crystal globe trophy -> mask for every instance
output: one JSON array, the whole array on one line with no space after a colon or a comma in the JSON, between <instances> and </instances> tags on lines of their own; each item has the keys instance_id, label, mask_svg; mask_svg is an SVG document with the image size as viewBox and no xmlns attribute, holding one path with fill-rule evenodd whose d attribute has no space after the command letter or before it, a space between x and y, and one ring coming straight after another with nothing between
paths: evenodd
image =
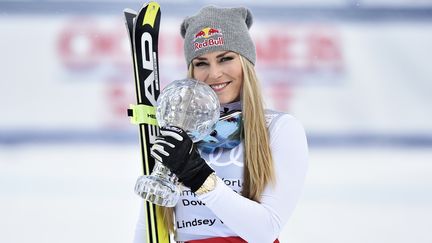
<instances>
[{"instance_id":1,"label":"crystal globe trophy","mask_svg":"<svg viewBox=\"0 0 432 243\"><path fill-rule=\"evenodd\" d=\"M157 101L156 117L160 127L167 126L176 126L185 130L194 143L199 141L212 132L216 123L219 119L220 107L218 98L214 91L205 83L191 79L175 80L167 86L161 93ZM151 174L147 176L145 175L138 178L135 187L135 192L146 200L158 205L168 207L174 207L178 200L180 195L180 190L177 177L167 168L157 160Z\"/></svg>"}]
</instances>

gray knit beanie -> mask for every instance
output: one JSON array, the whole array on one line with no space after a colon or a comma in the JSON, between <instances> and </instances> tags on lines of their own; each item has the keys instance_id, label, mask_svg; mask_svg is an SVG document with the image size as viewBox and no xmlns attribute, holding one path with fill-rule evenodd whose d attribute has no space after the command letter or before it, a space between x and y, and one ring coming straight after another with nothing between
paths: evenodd
<instances>
[{"instance_id":1,"label":"gray knit beanie","mask_svg":"<svg viewBox=\"0 0 432 243\"><path fill-rule=\"evenodd\" d=\"M232 51L240 54L254 64L256 60L256 54L255 47L248 30L252 24L252 16L251 11L243 7L233 8L220 8L213 6L209 6L201 9L196 15L185 18L181 26L181 34L184 39L184 49L187 66L194 58L207 53L215 51Z\"/></svg>"}]
</instances>

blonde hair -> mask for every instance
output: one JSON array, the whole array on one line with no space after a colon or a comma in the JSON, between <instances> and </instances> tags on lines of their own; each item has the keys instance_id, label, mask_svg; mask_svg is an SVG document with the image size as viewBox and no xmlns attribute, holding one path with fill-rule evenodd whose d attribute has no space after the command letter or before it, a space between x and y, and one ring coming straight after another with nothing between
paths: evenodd
<instances>
[{"instance_id":1,"label":"blonde hair","mask_svg":"<svg viewBox=\"0 0 432 243\"><path fill-rule=\"evenodd\" d=\"M274 172L273 161L270 146L269 134L266 126L264 108L260 85L253 64L245 58L239 55L243 72L243 82L241 98L242 100L242 105L244 144L244 169L242 195L254 201L259 202L263 191L266 185L270 184L274 185ZM174 208L160 208L166 227L172 232L174 232ZM188 77L193 77L193 65L191 64L188 70Z\"/></svg>"}]
</instances>

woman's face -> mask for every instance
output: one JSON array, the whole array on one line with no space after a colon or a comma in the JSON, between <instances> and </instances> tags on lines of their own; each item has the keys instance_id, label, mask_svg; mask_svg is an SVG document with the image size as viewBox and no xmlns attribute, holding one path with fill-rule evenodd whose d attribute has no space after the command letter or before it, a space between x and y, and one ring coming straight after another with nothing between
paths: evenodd
<instances>
[{"instance_id":1,"label":"woman's face","mask_svg":"<svg viewBox=\"0 0 432 243\"><path fill-rule=\"evenodd\" d=\"M229 51L214 51L216 52L207 53L192 60L193 70L193 75L195 79L202 81L209 85L215 92L218 96L220 103L223 104L229 103L240 100L240 94L243 81L243 71L239 56L237 53Z\"/></svg>"}]
</instances>

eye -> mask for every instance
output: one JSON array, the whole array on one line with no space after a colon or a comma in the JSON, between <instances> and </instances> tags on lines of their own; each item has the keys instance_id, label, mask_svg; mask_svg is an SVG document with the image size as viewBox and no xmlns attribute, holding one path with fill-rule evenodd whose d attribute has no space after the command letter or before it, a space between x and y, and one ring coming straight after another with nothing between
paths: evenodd
<instances>
[{"instance_id":1,"label":"eye","mask_svg":"<svg viewBox=\"0 0 432 243\"><path fill-rule=\"evenodd\" d=\"M230 56L225 56L221 58L220 61L220 62L224 62L229 61L234 59L234 57Z\"/></svg>"},{"instance_id":2,"label":"eye","mask_svg":"<svg viewBox=\"0 0 432 243\"><path fill-rule=\"evenodd\" d=\"M202 66L207 65L207 63L202 61L198 61L193 63L194 67L198 67Z\"/></svg>"}]
</instances>

